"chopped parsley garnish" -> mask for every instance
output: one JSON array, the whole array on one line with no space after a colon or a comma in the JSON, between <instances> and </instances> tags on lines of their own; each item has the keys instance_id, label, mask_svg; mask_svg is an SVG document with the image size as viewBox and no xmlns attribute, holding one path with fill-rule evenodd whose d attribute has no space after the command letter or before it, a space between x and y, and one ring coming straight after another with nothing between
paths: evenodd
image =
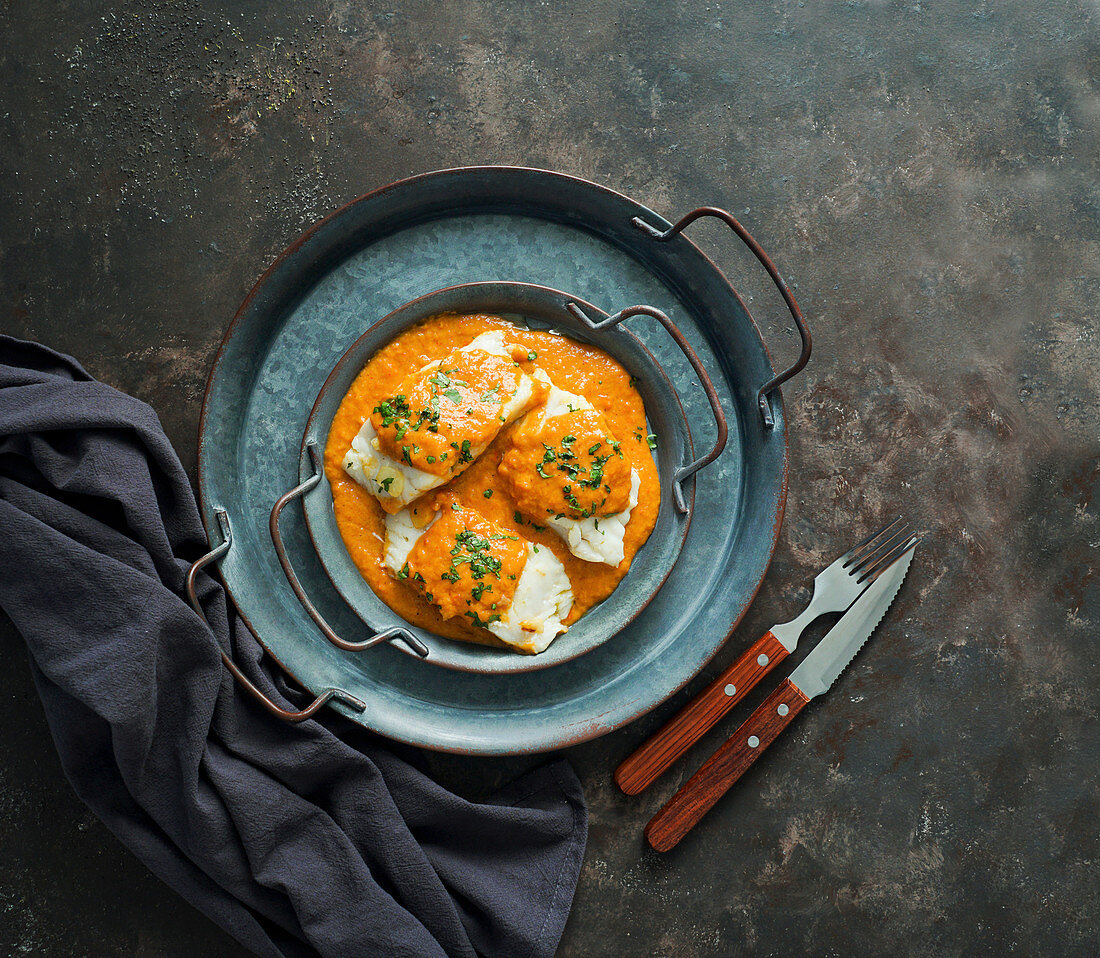
<instances>
[{"instance_id":1,"label":"chopped parsley garnish","mask_svg":"<svg viewBox=\"0 0 1100 958\"><path fill-rule=\"evenodd\" d=\"M410 447L406 445L402 447L402 457L403 461L412 466L410 455Z\"/></svg>"},{"instance_id":2,"label":"chopped parsley garnish","mask_svg":"<svg viewBox=\"0 0 1100 958\"><path fill-rule=\"evenodd\" d=\"M650 449L654 449L657 448L657 438L655 434L650 434L646 436L646 441Z\"/></svg>"},{"instance_id":3,"label":"chopped parsley garnish","mask_svg":"<svg viewBox=\"0 0 1100 958\"><path fill-rule=\"evenodd\" d=\"M463 440L461 445L459 461L461 463L473 462L473 457L471 453L471 445L470 440Z\"/></svg>"},{"instance_id":4,"label":"chopped parsley garnish","mask_svg":"<svg viewBox=\"0 0 1100 958\"><path fill-rule=\"evenodd\" d=\"M479 396L479 401L486 402L496 400L498 396L501 387L499 385L491 388Z\"/></svg>"},{"instance_id":5,"label":"chopped parsley garnish","mask_svg":"<svg viewBox=\"0 0 1100 958\"><path fill-rule=\"evenodd\" d=\"M487 499L490 499L493 494L493 489L487 489L483 492L483 496Z\"/></svg>"},{"instance_id":6,"label":"chopped parsley garnish","mask_svg":"<svg viewBox=\"0 0 1100 958\"><path fill-rule=\"evenodd\" d=\"M611 457L607 456L598 456L593 458L590 478L586 480L582 479L578 481L581 486L594 489L598 488L603 481L604 467Z\"/></svg>"},{"instance_id":7,"label":"chopped parsley garnish","mask_svg":"<svg viewBox=\"0 0 1100 958\"><path fill-rule=\"evenodd\" d=\"M528 361L534 361L537 357L537 352L533 350L530 350L527 355Z\"/></svg>"},{"instance_id":8,"label":"chopped parsley garnish","mask_svg":"<svg viewBox=\"0 0 1100 958\"><path fill-rule=\"evenodd\" d=\"M471 610L464 613L467 617L472 618L472 622L475 627L486 628L491 624L495 622L500 621L501 617L499 614L491 614L487 620L482 620L477 612Z\"/></svg>"},{"instance_id":9,"label":"chopped parsley garnish","mask_svg":"<svg viewBox=\"0 0 1100 958\"><path fill-rule=\"evenodd\" d=\"M395 476L390 476L380 482L379 485L382 490L388 494L390 487L394 480Z\"/></svg>"},{"instance_id":10,"label":"chopped parsley garnish","mask_svg":"<svg viewBox=\"0 0 1100 958\"><path fill-rule=\"evenodd\" d=\"M397 395L388 400L382 402L372 410L382 416L382 426L389 426L399 419L408 419L412 416L405 395Z\"/></svg>"},{"instance_id":11,"label":"chopped parsley garnish","mask_svg":"<svg viewBox=\"0 0 1100 958\"><path fill-rule=\"evenodd\" d=\"M565 485L562 490L565 500L575 509L582 512L583 516L587 518L588 511L583 509L573 493L570 485Z\"/></svg>"},{"instance_id":12,"label":"chopped parsley garnish","mask_svg":"<svg viewBox=\"0 0 1100 958\"><path fill-rule=\"evenodd\" d=\"M502 560L491 552L491 539L509 539L518 541L519 536L496 534L486 537L465 527L461 532L456 534L453 547L450 551L450 568L440 576L445 581L456 584L460 579L460 567L464 565L469 569L470 578L476 580L465 604L481 601L486 593L494 591L491 584L485 580L489 577L501 578ZM483 621L474 613L466 613L474 619L474 624L484 628L489 622L498 620L499 616Z\"/></svg>"},{"instance_id":13,"label":"chopped parsley garnish","mask_svg":"<svg viewBox=\"0 0 1100 958\"><path fill-rule=\"evenodd\" d=\"M513 517L515 521L521 525L525 523L531 526L536 532L541 532L545 531L546 527L535 523L529 520L525 520L522 514L518 511L514 511Z\"/></svg>"},{"instance_id":14,"label":"chopped parsley garnish","mask_svg":"<svg viewBox=\"0 0 1100 958\"><path fill-rule=\"evenodd\" d=\"M540 477L547 479L554 477L548 467L565 474L569 482L562 487L563 497L574 512L585 518L596 515L607 501L607 497L584 506L577 498L574 488L598 490L602 487L608 493L612 492L605 480L606 466L614 454L624 459L620 442L609 438L602 439L587 447L587 454L590 458L588 466L584 466L575 449L578 438L571 434L562 437L557 448L545 442L541 443L544 451L541 462L536 463L535 468ZM605 455L596 455L607 443L612 451ZM554 510L547 510L548 514L555 515ZM559 512L555 518L563 517Z\"/></svg>"},{"instance_id":15,"label":"chopped parsley garnish","mask_svg":"<svg viewBox=\"0 0 1100 958\"><path fill-rule=\"evenodd\" d=\"M433 455L428 455L425 460L429 463L434 463L437 461L435 456Z\"/></svg>"},{"instance_id":16,"label":"chopped parsley garnish","mask_svg":"<svg viewBox=\"0 0 1100 958\"><path fill-rule=\"evenodd\" d=\"M453 386L468 386L467 382L451 378L449 374L458 372L458 367L447 370L440 369L427 380L438 389L441 394L444 390Z\"/></svg>"},{"instance_id":17,"label":"chopped parsley garnish","mask_svg":"<svg viewBox=\"0 0 1100 958\"><path fill-rule=\"evenodd\" d=\"M411 409L404 395L398 395L382 402L372 411L381 416L381 427L390 427L396 423L395 439L399 442L410 429L418 432L427 422L429 431L438 432L439 411L437 398L431 399L431 409L424 409L417 411Z\"/></svg>"},{"instance_id":18,"label":"chopped parsley garnish","mask_svg":"<svg viewBox=\"0 0 1100 958\"><path fill-rule=\"evenodd\" d=\"M401 570L396 573L396 577L400 580L403 580L408 578L410 574L410 567L408 562L406 561Z\"/></svg>"},{"instance_id":19,"label":"chopped parsley garnish","mask_svg":"<svg viewBox=\"0 0 1100 958\"><path fill-rule=\"evenodd\" d=\"M490 552L490 540L468 529L464 530L455 536L455 546L450 550L451 558L451 571L455 572L459 564L468 563L472 578L481 579L488 574L495 575L499 580L502 561Z\"/></svg>"}]
</instances>

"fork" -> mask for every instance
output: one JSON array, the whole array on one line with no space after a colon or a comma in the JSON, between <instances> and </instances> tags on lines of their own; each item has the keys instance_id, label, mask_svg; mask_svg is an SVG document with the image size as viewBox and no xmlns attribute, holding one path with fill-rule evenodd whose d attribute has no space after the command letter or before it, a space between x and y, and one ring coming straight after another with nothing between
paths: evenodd
<instances>
[{"instance_id":1,"label":"fork","mask_svg":"<svg viewBox=\"0 0 1100 958\"><path fill-rule=\"evenodd\" d=\"M824 613L844 611L861 595L876 575L893 562L899 549L908 542L912 534L911 527L898 518L843 554L815 577L812 599L804 611L790 622L775 625L663 727L619 765L614 776L616 784L626 794L638 794L650 785L747 694L775 666L793 652L802 633L811 622Z\"/></svg>"}]
</instances>

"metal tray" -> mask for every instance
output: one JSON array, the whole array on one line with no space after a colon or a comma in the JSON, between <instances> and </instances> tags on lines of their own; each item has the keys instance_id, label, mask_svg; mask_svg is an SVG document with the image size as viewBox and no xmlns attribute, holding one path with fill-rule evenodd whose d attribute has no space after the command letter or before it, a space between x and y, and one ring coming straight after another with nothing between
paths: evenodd
<instances>
[{"instance_id":1,"label":"metal tray","mask_svg":"<svg viewBox=\"0 0 1100 958\"><path fill-rule=\"evenodd\" d=\"M302 442L299 480L303 483L315 474L314 461L326 445L333 416L355 378L371 356L403 330L428 317L446 312L508 315L533 328L553 328L579 341L599 344L636 377L647 414L648 430L662 437L655 455L662 488L661 506L654 531L634 559L626 576L614 591L539 655L519 654L510 649L468 643L437 636L402 619L379 598L363 578L344 545L336 523L330 486L325 476L301 497L310 538L335 588L360 618L376 631L403 628L429 650L424 662L465 671L498 673L531 671L561 664L600 645L635 617L663 584L679 556L690 522L696 472L721 453L720 445L697 461L682 404L668 377L640 341L621 325L595 332L596 308L563 292L525 283L469 283L436 291L404 305L372 325L343 356L329 376L311 412ZM415 643L394 641L394 646L415 655ZM698 370L709 394L714 388L701 365ZM722 422L720 408L715 410L715 422ZM722 446L727 432L722 423ZM579 318L570 308L589 318Z\"/></svg>"},{"instance_id":2,"label":"metal tray","mask_svg":"<svg viewBox=\"0 0 1100 958\"><path fill-rule=\"evenodd\" d=\"M242 616L272 655L297 680L323 700L367 727L402 742L465 754L508 754L544 751L597 737L645 713L689 680L719 648L743 615L767 569L781 525L787 482L786 424L777 382L794 374L808 358L809 342L793 299L764 254L728 213L704 207L674 225L620 194L562 174L517 168L481 167L423 174L360 198L312 228L283 253L252 290L227 333L210 374L200 427L199 480L203 518L228 591ZM288 585L271 542L272 507L298 479L300 441L314 400L338 359L375 319L424 293L450 285L491 280L526 282L567 290L607 311L642 302L668 313L711 373L730 429L726 450L697 478L695 509L702 519L691 524L678 564L654 599L622 632L580 658L537 673L491 675L433 669L382 641L341 601L318 560L297 507L283 512L281 543L316 611L345 640L344 648L324 639ZM776 281L804 336L800 361L777 378L749 311L717 268L679 230L705 214L720 216L746 241ZM698 448L714 442L715 422L689 364L655 321L639 315L627 322L668 374L680 395Z\"/></svg>"}]
</instances>

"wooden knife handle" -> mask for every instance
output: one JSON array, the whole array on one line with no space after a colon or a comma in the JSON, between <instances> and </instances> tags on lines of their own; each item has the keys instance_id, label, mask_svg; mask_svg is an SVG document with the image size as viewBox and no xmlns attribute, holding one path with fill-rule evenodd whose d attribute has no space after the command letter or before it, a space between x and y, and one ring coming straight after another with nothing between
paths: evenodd
<instances>
[{"instance_id":1,"label":"wooden knife handle","mask_svg":"<svg viewBox=\"0 0 1100 958\"><path fill-rule=\"evenodd\" d=\"M622 791L631 795L640 793L665 771L734 706L778 663L789 653L769 631L657 732L619 765L614 774L615 781Z\"/></svg>"},{"instance_id":2,"label":"wooden knife handle","mask_svg":"<svg viewBox=\"0 0 1100 958\"><path fill-rule=\"evenodd\" d=\"M667 851L675 846L751 765L805 706L809 700L797 686L786 679L681 788L647 825L644 835L656 851Z\"/></svg>"}]
</instances>

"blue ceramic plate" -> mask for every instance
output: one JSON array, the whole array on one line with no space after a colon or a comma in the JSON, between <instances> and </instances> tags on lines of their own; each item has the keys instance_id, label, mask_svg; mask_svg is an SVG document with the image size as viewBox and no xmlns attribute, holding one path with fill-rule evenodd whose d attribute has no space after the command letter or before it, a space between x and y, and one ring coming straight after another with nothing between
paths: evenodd
<instances>
[{"instance_id":1,"label":"blue ceramic plate","mask_svg":"<svg viewBox=\"0 0 1100 958\"><path fill-rule=\"evenodd\" d=\"M399 625L414 633L430 650L425 662L465 671L495 673L531 671L563 663L595 648L632 621L654 596L672 570L687 534L694 495L694 479L684 484L688 510L681 512L673 502L672 483L674 472L694 459L689 428L680 402L667 375L638 338L620 325L603 332L592 332L566 308L576 302L595 320L598 310L562 292L530 284L508 283L479 283L452 287L428 294L402 306L370 327L346 352L324 384L307 422L300 460L302 482L314 473L306 448L312 443L324 450L333 417L354 379L374 353L404 330L429 317L443 312L504 314L535 329L553 328L576 340L593 343L611 354L636 378L652 432L659 437L656 459L662 487L662 502L655 529L617 589L538 655L526 655L504 648L475 645L438 636L401 618L372 591L344 546L335 519L330 485L325 478L302 498L310 536L334 586L363 621L378 632Z\"/></svg>"},{"instance_id":2,"label":"blue ceramic plate","mask_svg":"<svg viewBox=\"0 0 1100 958\"><path fill-rule=\"evenodd\" d=\"M714 264L684 235L656 244L633 224L636 216L662 229L668 221L638 203L592 183L545 171L484 167L425 174L369 194L317 224L279 257L242 303L215 360L204 401L199 450L199 485L203 518L212 543L221 542L215 509L226 509L235 539L218 566L231 598L251 629L285 670L313 692L339 686L366 703L364 712L334 706L354 721L397 740L436 749L473 754L512 754L545 751L593 738L629 722L667 698L704 667L739 622L767 570L781 524L787 476L786 424L780 396L772 395L773 429L762 424L755 392L774 375L767 352L746 307ZM677 323L712 376L731 430L726 450L696 478L693 520L676 563L663 587L633 621L584 655L535 673L483 674L429 667L387 644L362 652L344 652L324 639L297 601L274 554L267 521L274 501L298 482L300 447L311 409L332 369L375 318L439 288L479 281L526 282L569 291L608 312L641 302L660 308ZM333 586L309 538L302 513L296 505L284 511L283 539L303 586L330 624L348 641L365 640L374 631L353 612ZM668 375L679 395L697 448L710 448L716 434L712 414L690 366L657 322L639 317L626 322Z\"/></svg>"}]
</instances>

